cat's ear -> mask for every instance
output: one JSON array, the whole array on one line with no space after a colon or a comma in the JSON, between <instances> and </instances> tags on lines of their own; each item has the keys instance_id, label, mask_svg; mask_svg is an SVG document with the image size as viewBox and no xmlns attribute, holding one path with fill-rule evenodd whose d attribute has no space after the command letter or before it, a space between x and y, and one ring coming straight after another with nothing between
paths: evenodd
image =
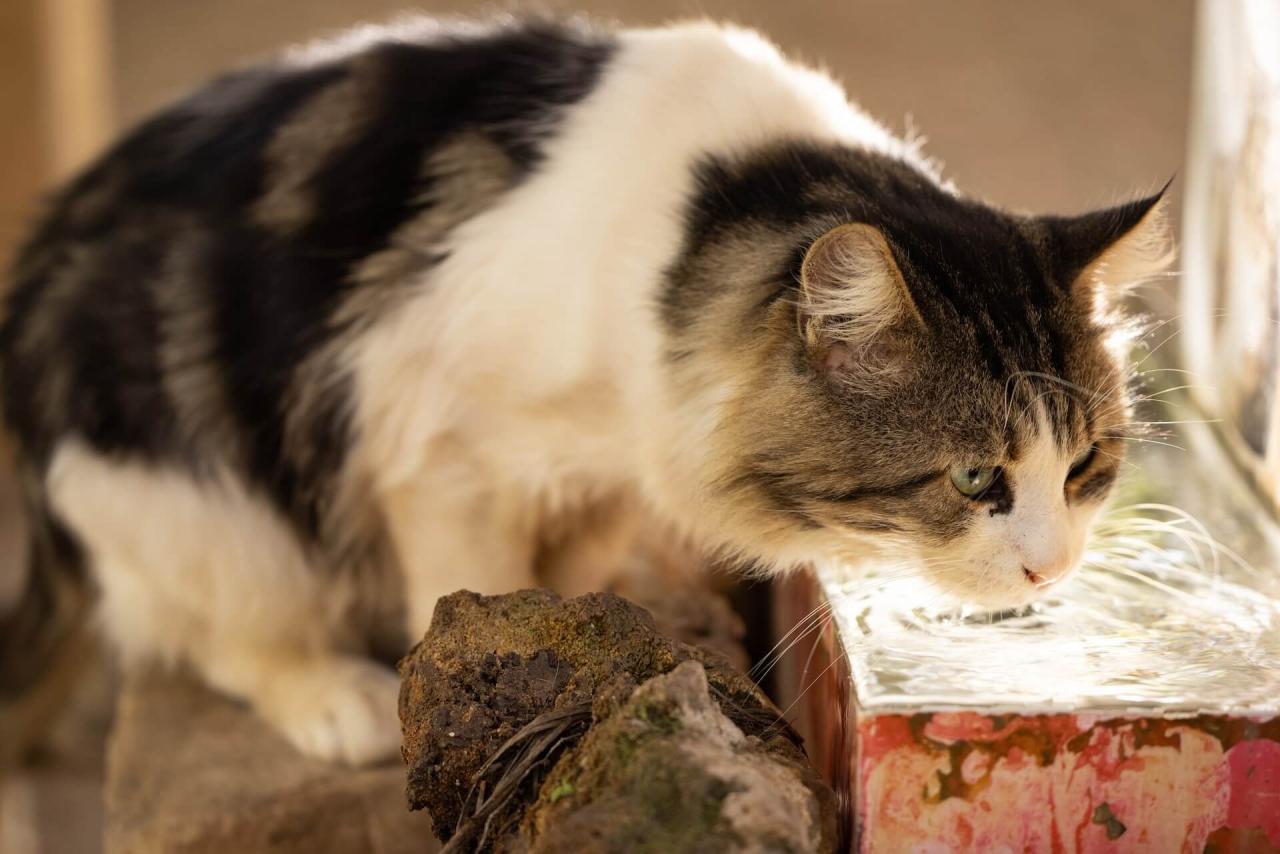
<instances>
[{"instance_id":1,"label":"cat's ear","mask_svg":"<svg viewBox=\"0 0 1280 854\"><path fill-rule=\"evenodd\" d=\"M1124 296L1128 289L1164 271L1174 258L1175 253L1163 199L1168 184L1153 195L1106 209L1068 218L1045 218L1049 229L1051 262L1059 282L1069 289L1073 297L1095 310L1104 310Z\"/></svg>"},{"instance_id":2,"label":"cat's ear","mask_svg":"<svg viewBox=\"0 0 1280 854\"><path fill-rule=\"evenodd\" d=\"M828 372L884 368L902 353L902 340L893 333L907 325L923 322L887 240L879 229L863 223L841 224L822 235L807 249L801 268L800 330L815 361Z\"/></svg>"}]
</instances>

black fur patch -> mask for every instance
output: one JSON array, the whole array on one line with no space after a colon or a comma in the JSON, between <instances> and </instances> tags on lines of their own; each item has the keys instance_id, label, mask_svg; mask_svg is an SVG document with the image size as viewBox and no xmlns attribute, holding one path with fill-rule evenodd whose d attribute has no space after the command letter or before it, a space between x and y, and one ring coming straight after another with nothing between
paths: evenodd
<instances>
[{"instance_id":1,"label":"black fur patch","mask_svg":"<svg viewBox=\"0 0 1280 854\"><path fill-rule=\"evenodd\" d=\"M973 330L991 374L1003 377L1014 368L1054 371L1055 361L1041 353L1044 343L1033 311L1050 307L1061 297L1063 284L1045 276L1046 264L1021 229L1021 220L990 207L946 192L929 177L902 161L862 150L802 143L769 147L744 161L731 162L715 157L706 158L697 169L698 190L688 207L686 252L695 252L743 222L764 222L775 228L811 232L835 221L869 223L883 231L907 280L918 308L930 324L963 324ZM679 260L662 295L663 318L673 331L685 327L710 297L682 274ZM780 287L794 288L806 245L799 245L777 276Z\"/></svg>"},{"instance_id":2,"label":"black fur patch","mask_svg":"<svg viewBox=\"0 0 1280 854\"><path fill-rule=\"evenodd\" d=\"M1112 466L1087 475L1074 489L1074 498L1078 501L1088 501L1099 500L1107 494L1116 480L1118 473L1116 467Z\"/></svg>"},{"instance_id":3,"label":"black fur patch","mask_svg":"<svg viewBox=\"0 0 1280 854\"><path fill-rule=\"evenodd\" d=\"M1064 375L1064 331L1045 318L1067 295L1075 274L1114 241L1135 226L1164 193L1079 217L1044 217L1033 221L951 193L907 162L859 149L797 142L769 146L740 161L710 155L696 167L697 189L687 208L685 250L673 267L661 300L662 315L672 332L685 328L712 295L684 273L689 257L744 223L755 222L816 237L833 222L862 222L878 227L885 235L928 326L945 328L957 324L971 331L990 374L1002 380L1017 371L1038 371L1054 376ZM798 242L791 257L781 260L775 279L782 290L772 298L783 298L796 287L806 244Z\"/></svg>"},{"instance_id":4,"label":"black fur patch","mask_svg":"<svg viewBox=\"0 0 1280 854\"><path fill-rule=\"evenodd\" d=\"M940 472L933 471L906 478L892 484L866 485L853 488L847 491L836 493L824 493L816 496L819 500L835 503L848 503L887 498L903 498L913 495L939 478Z\"/></svg>"},{"instance_id":5,"label":"black fur patch","mask_svg":"<svg viewBox=\"0 0 1280 854\"><path fill-rule=\"evenodd\" d=\"M422 170L432 152L464 133L486 139L506 155L516 181L538 167L541 143L554 132L560 111L589 94L615 47L610 38L568 25L521 23L482 32L426 35L393 32L365 49L314 64L269 64L222 78L140 126L54 200L51 210L18 261L7 319L0 333L0 361L4 374L4 413L36 467L42 469L59 440L75 436L101 452L190 465L196 472L211 462L238 468L309 535L317 534L320 502L351 446L349 380L339 377L326 385L327 398L313 406L315 422L291 434L305 436L306 449L290 448L285 436L286 406L300 364L345 331L332 320L353 292L353 266L385 247L390 233L423 210L432 178ZM369 97L350 120L352 132L304 178L314 213L284 235L255 221L254 208L276 180L268 150L282 127L333 87L353 82ZM154 295L169 288L192 288L191 305L203 307L197 322L214 352L193 357L213 359L236 432L235 449L183 440L162 375L161 350L184 342L165 340L166 319ZM183 269L201 271L187 281L166 279L166 258L187 255ZM53 375L70 378L51 390L41 385Z\"/></svg>"},{"instance_id":6,"label":"black fur patch","mask_svg":"<svg viewBox=\"0 0 1280 854\"><path fill-rule=\"evenodd\" d=\"M989 515L993 516L1000 515L1006 515L1011 512L1014 505L1014 490L1007 477L1002 472L992 485L975 500L989 506Z\"/></svg>"}]
</instances>

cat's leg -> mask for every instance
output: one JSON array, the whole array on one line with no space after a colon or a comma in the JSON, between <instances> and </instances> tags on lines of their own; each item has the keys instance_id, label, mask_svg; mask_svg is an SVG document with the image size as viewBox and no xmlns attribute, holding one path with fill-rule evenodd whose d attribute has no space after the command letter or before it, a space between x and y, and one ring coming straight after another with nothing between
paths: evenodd
<instances>
[{"instance_id":1,"label":"cat's leg","mask_svg":"<svg viewBox=\"0 0 1280 854\"><path fill-rule=\"evenodd\" d=\"M398 716L399 678L385 666L361 656L283 646L274 647L251 643L242 645L224 644L202 660L202 669L211 684L227 692L248 698L258 712L274 724L302 753L328 760L338 760L357 765L384 761L397 756L401 742Z\"/></svg>"},{"instance_id":2,"label":"cat's leg","mask_svg":"<svg viewBox=\"0 0 1280 854\"><path fill-rule=\"evenodd\" d=\"M429 627L436 602L441 597L463 589L483 594L497 594L538 586L533 572L534 536L530 513L520 496L489 484L479 467L469 464L463 456L439 458L426 474L383 492L382 505L405 581L408 628L412 642L420 639Z\"/></svg>"},{"instance_id":3,"label":"cat's leg","mask_svg":"<svg viewBox=\"0 0 1280 854\"><path fill-rule=\"evenodd\" d=\"M642 515L634 500L622 493L587 504L562 516L549 526L543 541L538 560L539 578L562 596L572 597L591 592L606 590L634 569L638 539L641 529Z\"/></svg>"},{"instance_id":4,"label":"cat's leg","mask_svg":"<svg viewBox=\"0 0 1280 854\"><path fill-rule=\"evenodd\" d=\"M248 702L305 754L360 764L394 756L400 744L397 716L398 680L392 670L358 655L343 640L344 597L323 568L313 566L290 529L266 503L229 478L200 484L184 472L164 467L108 459L76 444L59 448L48 477L49 496L57 512L85 546L102 590L102 621L128 667L157 660L192 665L212 685Z\"/></svg>"}]
</instances>

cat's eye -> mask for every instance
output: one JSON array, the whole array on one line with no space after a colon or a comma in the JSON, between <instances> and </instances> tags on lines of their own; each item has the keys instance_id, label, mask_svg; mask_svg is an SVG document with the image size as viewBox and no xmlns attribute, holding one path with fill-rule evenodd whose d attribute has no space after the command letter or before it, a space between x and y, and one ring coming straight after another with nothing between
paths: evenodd
<instances>
[{"instance_id":1,"label":"cat's eye","mask_svg":"<svg viewBox=\"0 0 1280 854\"><path fill-rule=\"evenodd\" d=\"M1080 453L1072 461L1068 476L1068 479L1074 478L1083 472L1093 460L1097 452L1097 447L1094 443Z\"/></svg>"},{"instance_id":2,"label":"cat's eye","mask_svg":"<svg viewBox=\"0 0 1280 854\"><path fill-rule=\"evenodd\" d=\"M956 464L950 470L951 482L958 491L967 497L973 498L980 497L995 481L1000 473L999 467L990 466L984 467L978 467L961 464Z\"/></svg>"}]
</instances>

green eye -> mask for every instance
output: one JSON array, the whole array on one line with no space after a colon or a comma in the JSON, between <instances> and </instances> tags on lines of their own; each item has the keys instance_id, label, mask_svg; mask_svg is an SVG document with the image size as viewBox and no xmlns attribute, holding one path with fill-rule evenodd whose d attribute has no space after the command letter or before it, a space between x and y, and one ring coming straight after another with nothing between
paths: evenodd
<instances>
[{"instance_id":1,"label":"green eye","mask_svg":"<svg viewBox=\"0 0 1280 854\"><path fill-rule=\"evenodd\" d=\"M962 464L957 464L950 469L950 477L953 484L960 493L968 497L978 497L993 484L1000 471L998 467L975 467Z\"/></svg>"}]
</instances>

